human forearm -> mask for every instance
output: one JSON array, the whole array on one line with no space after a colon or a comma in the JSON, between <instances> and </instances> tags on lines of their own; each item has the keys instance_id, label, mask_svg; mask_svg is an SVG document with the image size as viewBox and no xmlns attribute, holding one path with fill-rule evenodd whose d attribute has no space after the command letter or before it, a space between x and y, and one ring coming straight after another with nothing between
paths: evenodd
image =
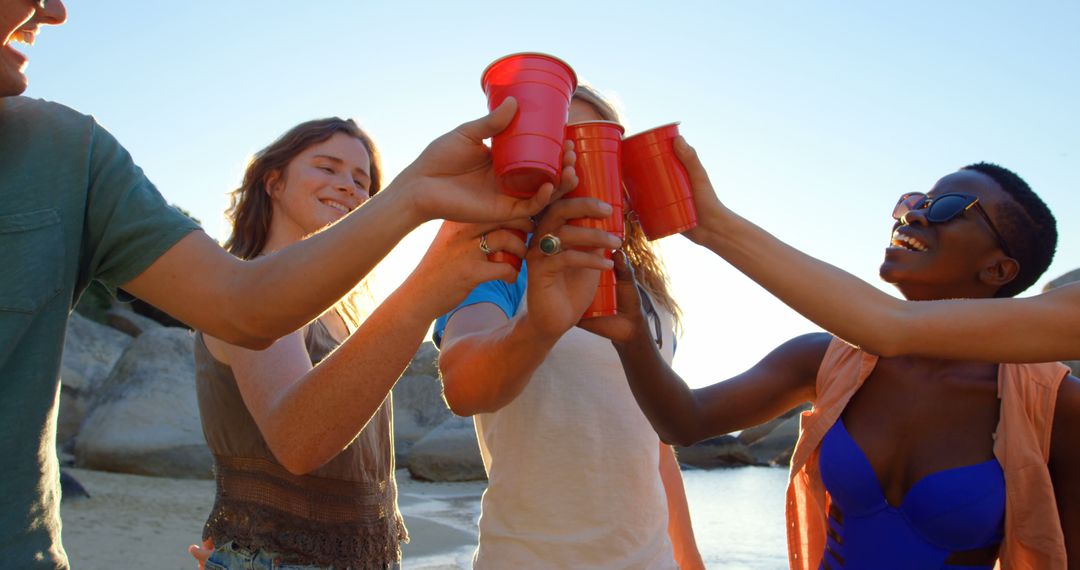
<instances>
[{"instance_id":1,"label":"human forearm","mask_svg":"<svg viewBox=\"0 0 1080 570\"><path fill-rule=\"evenodd\" d=\"M291 472L302 474L317 468L333 458L356 437L379 408L420 345L434 316L420 305L422 299L409 289L407 283L388 297L341 346L301 379L276 395L263 431L277 458Z\"/></svg>"},{"instance_id":2,"label":"human forearm","mask_svg":"<svg viewBox=\"0 0 1080 570\"><path fill-rule=\"evenodd\" d=\"M703 438L701 408L694 393L666 362L644 328L639 328L639 332L627 343L614 343L632 392L639 406L663 442L685 446L691 445Z\"/></svg>"},{"instance_id":3,"label":"human forearm","mask_svg":"<svg viewBox=\"0 0 1080 570\"><path fill-rule=\"evenodd\" d=\"M789 306L832 333L875 354L887 355L897 350L897 344L904 342L898 335L907 329L908 314L902 301L886 294L853 275L791 247L756 225L722 206L710 211L708 218L701 221L704 230L695 241L723 258Z\"/></svg>"},{"instance_id":4,"label":"human forearm","mask_svg":"<svg viewBox=\"0 0 1080 570\"><path fill-rule=\"evenodd\" d=\"M1080 285L1069 285L1044 294L1022 299L968 299L925 301L908 301L892 297L850 274L787 245L755 225L723 207L712 211L702 223L704 230L695 240L722 257L785 303L831 333L874 354L885 356L909 355L939 358L1010 362L1039 362L1080 358ZM951 338L949 343L927 343L926 338Z\"/></svg>"},{"instance_id":5,"label":"human forearm","mask_svg":"<svg viewBox=\"0 0 1080 570\"><path fill-rule=\"evenodd\" d=\"M235 275L234 285L229 288L231 302L223 304L223 309L232 313L238 329L255 338L271 341L309 322L342 297L370 272L398 242L422 221L404 205L409 201L391 185L339 223L311 237L291 245L271 255L241 264Z\"/></svg>"},{"instance_id":6,"label":"human forearm","mask_svg":"<svg viewBox=\"0 0 1080 570\"><path fill-rule=\"evenodd\" d=\"M453 413L463 416L495 411L513 401L524 389L532 375L546 357L559 338L543 334L532 326L528 313L523 313L493 328L479 332L449 337L444 342L440 358L440 369L443 377L445 398Z\"/></svg>"}]
</instances>

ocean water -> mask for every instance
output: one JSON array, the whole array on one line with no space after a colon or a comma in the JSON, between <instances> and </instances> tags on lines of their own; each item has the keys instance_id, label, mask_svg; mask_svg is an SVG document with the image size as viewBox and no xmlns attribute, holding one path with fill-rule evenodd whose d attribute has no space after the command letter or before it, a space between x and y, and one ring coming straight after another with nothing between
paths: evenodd
<instances>
[{"instance_id":1,"label":"ocean water","mask_svg":"<svg viewBox=\"0 0 1080 570\"><path fill-rule=\"evenodd\" d=\"M697 542L707 568L729 570L761 570L786 568L786 543L783 508L787 477L787 469L762 467L744 467L729 469L683 471L683 476ZM402 492L402 508L408 522L419 518L435 521L475 537L483 483L428 483L410 482ZM413 570L469 569L475 542L428 555L411 554L408 545L405 549L404 567ZM407 478L408 474L403 470L398 472L399 478Z\"/></svg>"},{"instance_id":2,"label":"ocean water","mask_svg":"<svg viewBox=\"0 0 1080 570\"><path fill-rule=\"evenodd\" d=\"M696 539L707 568L738 570L782 569L787 567L784 503L788 473L787 468L753 467L684 471L683 476Z\"/></svg>"}]
</instances>

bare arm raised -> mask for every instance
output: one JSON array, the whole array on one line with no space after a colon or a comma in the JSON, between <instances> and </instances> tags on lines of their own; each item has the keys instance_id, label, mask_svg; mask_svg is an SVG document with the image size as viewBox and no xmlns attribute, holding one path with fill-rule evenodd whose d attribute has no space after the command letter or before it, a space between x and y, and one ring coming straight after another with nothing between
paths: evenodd
<instances>
[{"instance_id":1,"label":"bare arm raised","mask_svg":"<svg viewBox=\"0 0 1080 570\"><path fill-rule=\"evenodd\" d=\"M852 275L789 246L757 226L726 208L717 198L707 174L696 153L681 137L675 144L676 151L690 174L701 225L684 235L696 243L713 251L795 310L830 332L881 357L903 355L1000 362L1035 362L1080 359L1080 284L1068 285L1034 297L1015 299L983 299L908 301L894 298ZM925 338L948 338L948 342L926 343Z\"/></svg>"},{"instance_id":2,"label":"bare arm raised","mask_svg":"<svg viewBox=\"0 0 1080 570\"><path fill-rule=\"evenodd\" d=\"M194 232L177 243L123 288L200 330L231 343L257 349L269 346L273 341L317 317L361 280L404 236L426 220L443 218L464 222L497 222L537 214L551 198L554 188L546 183L532 199L515 199L499 193L489 151L482 141L504 129L515 115L516 103L510 99L486 117L464 124L431 143L409 167L383 191L331 228L264 258L243 262L228 254L202 232Z\"/></svg>"},{"instance_id":3,"label":"bare arm raised","mask_svg":"<svg viewBox=\"0 0 1080 570\"><path fill-rule=\"evenodd\" d=\"M245 403L277 460L292 473L305 474L319 467L340 453L359 433L375 413L419 346L432 321L461 301L476 284L490 279L512 279L512 271L506 264L489 262L476 246L481 234L493 230L495 225L479 225L445 222L424 258L402 286L392 293L339 348L313 368L300 331L284 336L266 350L253 351L207 337L208 346L222 354L233 371ZM492 246L524 256L525 244L506 232L489 238ZM513 225L529 225L527 219Z\"/></svg>"},{"instance_id":4,"label":"bare arm raised","mask_svg":"<svg viewBox=\"0 0 1080 570\"><path fill-rule=\"evenodd\" d=\"M690 389L663 359L653 339L641 308L638 290L624 256L618 255L616 259L618 313L614 316L587 320L579 324L582 328L611 339L618 353L635 399L664 443L688 446L704 439L761 423L777 416L801 403L814 400L816 375L831 338L823 333L803 335L786 342L744 373L704 388Z\"/></svg>"}]
</instances>

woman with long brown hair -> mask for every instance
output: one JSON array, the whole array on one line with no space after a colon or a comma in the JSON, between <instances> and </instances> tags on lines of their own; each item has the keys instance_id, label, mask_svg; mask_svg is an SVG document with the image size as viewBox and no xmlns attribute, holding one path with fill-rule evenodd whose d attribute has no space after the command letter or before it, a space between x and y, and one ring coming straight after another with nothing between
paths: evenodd
<instances>
[{"instance_id":1,"label":"woman with long brown hair","mask_svg":"<svg viewBox=\"0 0 1080 570\"><path fill-rule=\"evenodd\" d=\"M496 226L446 223L413 273L378 308L358 307L355 291L303 329L278 340L267 350L253 351L204 334L196 340L197 388L204 433L215 460L217 494L203 533L206 547L215 548L204 565L209 568L391 568L399 565L400 543L408 538L396 504L390 390L420 344L432 320L451 308L481 281L512 278L512 271L503 264L489 262L475 244ZM254 156L227 212L234 228L225 247L242 260L268 255L334 224L381 190L382 175L378 152L371 138L352 121L332 118L301 123ZM488 247L525 255L524 243L507 235L487 237ZM597 215L597 203L581 204L576 214ZM507 225L530 230L528 219Z\"/></svg>"},{"instance_id":2,"label":"woman with long brown hair","mask_svg":"<svg viewBox=\"0 0 1080 570\"><path fill-rule=\"evenodd\" d=\"M579 252L578 227L560 227L573 200L561 200L547 207L533 236L558 233L563 252L547 256L533 243L516 283L488 282L475 289L459 307L436 323L435 337L441 348L440 364L447 402L458 415L473 415L489 481L482 503L479 545L473 562L477 569L527 567L632 568L702 568L692 532L681 475L671 447L662 443L634 402L615 351L607 340L575 327L595 293L600 272L565 267ZM636 224L627 223L624 247L642 277L643 291L652 302L655 339L668 360L673 354L679 309L670 293L661 260ZM614 108L593 89L579 86L570 104L570 122L619 119Z\"/></svg>"}]
</instances>

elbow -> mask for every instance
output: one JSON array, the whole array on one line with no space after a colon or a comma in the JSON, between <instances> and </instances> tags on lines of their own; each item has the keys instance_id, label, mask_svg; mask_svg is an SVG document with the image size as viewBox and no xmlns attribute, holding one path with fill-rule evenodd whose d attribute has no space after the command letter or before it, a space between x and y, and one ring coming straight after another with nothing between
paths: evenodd
<instances>
[{"instance_id":1,"label":"elbow","mask_svg":"<svg viewBox=\"0 0 1080 570\"><path fill-rule=\"evenodd\" d=\"M234 345L251 350L257 351L261 351L266 349L273 345L276 339L261 336L238 334L222 339L227 342Z\"/></svg>"},{"instance_id":2,"label":"elbow","mask_svg":"<svg viewBox=\"0 0 1080 570\"><path fill-rule=\"evenodd\" d=\"M282 432L263 432L264 439L276 462L292 475L301 476L306 475L319 468L332 459L333 455L322 457L325 453L317 440L313 439L306 441L295 429L285 432L286 426L281 426Z\"/></svg>"},{"instance_id":3,"label":"elbow","mask_svg":"<svg viewBox=\"0 0 1080 570\"><path fill-rule=\"evenodd\" d=\"M475 396L459 388L459 383L447 378L445 374L443 376L443 398L451 412L457 416L468 417L491 410L485 409Z\"/></svg>"},{"instance_id":4,"label":"elbow","mask_svg":"<svg viewBox=\"0 0 1080 570\"><path fill-rule=\"evenodd\" d=\"M226 335L211 334L231 344L252 350L260 351L269 348L279 338L293 332L289 330L275 330L258 315L246 313L242 311L233 311L226 325Z\"/></svg>"},{"instance_id":5,"label":"elbow","mask_svg":"<svg viewBox=\"0 0 1080 570\"><path fill-rule=\"evenodd\" d=\"M270 446L275 459L283 468L291 474L297 476L301 476L306 475L317 469L329 461L329 458L320 461L312 456L310 452L306 452L299 447L290 449L284 446Z\"/></svg>"},{"instance_id":6,"label":"elbow","mask_svg":"<svg viewBox=\"0 0 1080 570\"><path fill-rule=\"evenodd\" d=\"M911 354L914 348L911 342L911 328L900 321L897 325L878 328L861 343L852 343L857 347L871 354L885 358L891 358Z\"/></svg>"},{"instance_id":7,"label":"elbow","mask_svg":"<svg viewBox=\"0 0 1080 570\"><path fill-rule=\"evenodd\" d=\"M698 434L690 430L684 429L680 429L675 431L668 431L666 430L662 433L657 432L660 439L664 444L680 447L690 447L700 442L703 438Z\"/></svg>"}]
</instances>

